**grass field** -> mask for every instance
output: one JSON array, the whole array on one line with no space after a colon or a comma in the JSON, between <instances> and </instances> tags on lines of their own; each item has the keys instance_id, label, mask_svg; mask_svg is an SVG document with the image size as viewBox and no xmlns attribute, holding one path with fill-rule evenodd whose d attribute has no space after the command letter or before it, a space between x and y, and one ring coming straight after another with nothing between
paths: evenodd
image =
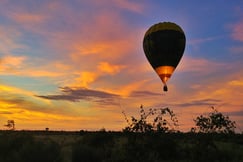
<instances>
[{"instance_id":1,"label":"grass field","mask_svg":"<svg viewBox=\"0 0 243 162\"><path fill-rule=\"evenodd\" d=\"M0 131L0 161L7 162L73 162L145 162L159 162L164 161L168 162L172 161L176 162L205 161L227 161L243 162L243 134L207 134L185 133L172 133L168 134L154 133L134 133L112 132L88 132L84 131L76 132L54 131Z\"/></svg>"}]
</instances>

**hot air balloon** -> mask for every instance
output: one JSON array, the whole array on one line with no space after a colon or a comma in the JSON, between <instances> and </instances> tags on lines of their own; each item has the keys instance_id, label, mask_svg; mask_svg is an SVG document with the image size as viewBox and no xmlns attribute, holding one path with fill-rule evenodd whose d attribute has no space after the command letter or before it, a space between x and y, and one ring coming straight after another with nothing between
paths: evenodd
<instances>
[{"instance_id":1,"label":"hot air balloon","mask_svg":"<svg viewBox=\"0 0 243 162\"><path fill-rule=\"evenodd\" d=\"M183 54L185 47L186 40L184 32L181 27L174 23L170 22L164 22L156 24L155 24L150 27L146 32L144 36L143 43L143 47L145 55L149 62L160 78L164 85L164 91L168 91L168 89L166 83L171 76L178 64Z\"/></svg>"}]
</instances>

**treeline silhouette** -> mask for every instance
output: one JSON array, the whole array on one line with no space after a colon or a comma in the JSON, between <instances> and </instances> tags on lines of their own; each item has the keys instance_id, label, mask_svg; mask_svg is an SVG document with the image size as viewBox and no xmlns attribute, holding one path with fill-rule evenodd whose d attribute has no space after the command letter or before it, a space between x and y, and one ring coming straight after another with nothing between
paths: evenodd
<instances>
[{"instance_id":1,"label":"treeline silhouette","mask_svg":"<svg viewBox=\"0 0 243 162\"><path fill-rule=\"evenodd\" d=\"M27 133L24 131L1 131L0 134L0 161L3 162L48 162L61 161L60 150L59 145L55 142L52 140L48 138L44 140L39 140L35 137L33 133Z\"/></svg>"},{"instance_id":2,"label":"treeline silhouette","mask_svg":"<svg viewBox=\"0 0 243 162\"><path fill-rule=\"evenodd\" d=\"M219 161L223 162L229 161L238 162L243 161L243 134L204 133L158 133L153 132L147 133L121 132L108 132L104 131L90 132L86 131L74 132L64 132L28 131L0 131L0 162L7 162L66 162L70 161L75 162L158 162L169 161L180 162L185 161L189 162L196 161Z\"/></svg>"}]
</instances>

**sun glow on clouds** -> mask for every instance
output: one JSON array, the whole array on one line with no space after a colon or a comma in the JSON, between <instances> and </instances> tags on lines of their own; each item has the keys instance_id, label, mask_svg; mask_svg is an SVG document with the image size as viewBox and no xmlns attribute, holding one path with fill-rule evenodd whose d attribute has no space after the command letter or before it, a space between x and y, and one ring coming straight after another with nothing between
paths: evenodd
<instances>
[{"instance_id":1,"label":"sun glow on clouds","mask_svg":"<svg viewBox=\"0 0 243 162\"><path fill-rule=\"evenodd\" d=\"M19 68L21 68L22 65L26 58L25 56L15 56L7 55L9 56L5 56L1 58L0 59L0 72L7 74L8 74L15 71Z\"/></svg>"},{"instance_id":2,"label":"sun glow on clouds","mask_svg":"<svg viewBox=\"0 0 243 162\"><path fill-rule=\"evenodd\" d=\"M113 65L112 65L107 62L101 62L100 64L99 62L98 68L100 71L105 73L113 75L114 74L118 73L121 69L121 68L125 66Z\"/></svg>"},{"instance_id":3,"label":"sun glow on clouds","mask_svg":"<svg viewBox=\"0 0 243 162\"><path fill-rule=\"evenodd\" d=\"M230 81L229 84L235 86L243 86L243 80L239 81L241 80L232 80L234 81Z\"/></svg>"},{"instance_id":4,"label":"sun glow on clouds","mask_svg":"<svg viewBox=\"0 0 243 162\"><path fill-rule=\"evenodd\" d=\"M71 130L76 130L80 128L80 126L84 127L85 129L85 125L91 120L93 121L97 120L93 117L87 117L75 116L64 114L56 114L34 111L18 108L13 109L9 104L4 110L7 108L10 110L6 112L0 110L0 116L6 120L10 119L14 119L16 124L16 127L20 127L23 129L28 129L32 130L34 129L41 130L47 128L45 127L49 127L53 130L58 130L69 127L70 123L72 126ZM93 129L95 129L95 126L93 126Z\"/></svg>"},{"instance_id":5,"label":"sun glow on clouds","mask_svg":"<svg viewBox=\"0 0 243 162\"><path fill-rule=\"evenodd\" d=\"M48 102L48 100L43 100L34 96L33 92L31 92L17 88L9 86L5 86L1 85L0 88L1 92L1 96L0 103L1 104L0 111L1 123L3 123L7 120L14 119L16 123L16 126L22 129L43 129L50 126L53 129L60 129L67 128L70 123L73 125L71 129L79 129L80 125L83 125L84 129L86 124L90 121L94 121L97 119L91 115L89 115L81 116L77 114L85 114L85 111L79 110L73 110L73 112L67 111L73 109L64 103L60 105L58 104L55 106L52 102ZM95 129L95 124L89 128L91 129ZM58 106L58 109L55 107Z\"/></svg>"},{"instance_id":6,"label":"sun glow on clouds","mask_svg":"<svg viewBox=\"0 0 243 162\"><path fill-rule=\"evenodd\" d=\"M84 87L88 87L89 84L95 81L97 77L98 77L96 72L82 72L80 73L78 78L75 78L75 82L71 85L75 86Z\"/></svg>"},{"instance_id":7,"label":"sun glow on clouds","mask_svg":"<svg viewBox=\"0 0 243 162\"><path fill-rule=\"evenodd\" d=\"M8 93L19 94L29 95L29 96L33 95L33 92L28 92L30 91L25 90L15 87L5 85L1 85L0 83L0 88L1 92L4 92L2 94Z\"/></svg>"},{"instance_id":8,"label":"sun glow on clouds","mask_svg":"<svg viewBox=\"0 0 243 162\"><path fill-rule=\"evenodd\" d=\"M78 77L76 77L74 83L71 84L71 86L88 87L90 87L88 86L99 78L99 77L107 75L114 75L118 73L124 66L120 65L111 65L110 63L106 62L100 62L94 70L95 71L84 71L80 73L77 73Z\"/></svg>"}]
</instances>

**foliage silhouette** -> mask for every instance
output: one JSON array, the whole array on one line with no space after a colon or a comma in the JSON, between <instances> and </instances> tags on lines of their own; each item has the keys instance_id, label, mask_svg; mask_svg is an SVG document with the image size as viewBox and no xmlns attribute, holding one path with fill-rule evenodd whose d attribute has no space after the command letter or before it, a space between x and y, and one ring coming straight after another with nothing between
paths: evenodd
<instances>
[{"instance_id":1,"label":"foliage silhouette","mask_svg":"<svg viewBox=\"0 0 243 162\"><path fill-rule=\"evenodd\" d=\"M191 129L193 133L194 132L211 133L232 133L236 132L233 130L236 128L235 123L236 125L235 121L231 121L228 116L226 116L219 112L213 106L211 107L213 112L209 113L207 116L201 115L197 117L194 121L196 125L196 127Z\"/></svg>"},{"instance_id":2,"label":"foliage silhouette","mask_svg":"<svg viewBox=\"0 0 243 162\"><path fill-rule=\"evenodd\" d=\"M114 147L113 135L105 132L98 131L100 132L92 133L88 133L83 136L83 138L73 145L72 157L72 161L74 162L78 162L82 161L83 162L94 162L106 160L110 159L111 157L112 148Z\"/></svg>"},{"instance_id":3,"label":"foliage silhouette","mask_svg":"<svg viewBox=\"0 0 243 162\"><path fill-rule=\"evenodd\" d=\"M79 132L62 132L50 131L48 132L44 131L0 131L0 162L28 162L32 161L37 162L41 161L50 162L72 161L75 162L94 162L98 161L107 162L155 162L168 161L180 162L184 161L191 162L197 161L202 162L209 161L214 162L243 161L243 139L242 134L205 133L183 133L179 132L175 133L144 132L146 133L126 132L113 132L109 131L103 132L99 131L93 132L84 131L80 134Z\"/></svg>"},{"instance_id":4,"label":"foliage silhouette","mask_svg":"<svg viewBox=\"0 0 243 162\"><path fill-rule=\"evenodd\" d=\"M162 132L166 133L171 132L175 132L177 127L178 127L178 121L173 111L168 108L160 108L158 109L154 108L150 108L147 113L142 106L144 105L141 105L140 108L140 119L137 119L133 116L131 116L131 121L128 119L124 111L123 112L125 119L128 125L128 126L123 129L124 132L138 132L142 133L151 132ZM155 116L152 121L152 123L147 121L148 118L152 116ZM166 115L168 115L167 117L166 119Z\"/></svg>"},{"instance_id":5,"label":"foliage silhouette","mask_svg":"<svg viewBox=\"0 0 243 162\"><path fill-rule=\"evenodd\" d=\"M41 141L37 140L31 136L32 135L17 132L13 132L13 133L4 134L0 135L0 161L7 162L43 162L43 161L47 162L51 162L55 161L57 162L61 162L61 157L59 145L53 141L49 140Z\"/></svg>"},{"instance_id":6,"label":"foliage silhouette","mask_svg":"<svg viewBox=\"0 0 243 162\"><path fill-rule=\"evenodd\" d=\"M9 120L8 119L7 124L4 125L4 126L9 128L9 130L15 130L15 124L14 120Z\"/></svg>"}]
</instances>

